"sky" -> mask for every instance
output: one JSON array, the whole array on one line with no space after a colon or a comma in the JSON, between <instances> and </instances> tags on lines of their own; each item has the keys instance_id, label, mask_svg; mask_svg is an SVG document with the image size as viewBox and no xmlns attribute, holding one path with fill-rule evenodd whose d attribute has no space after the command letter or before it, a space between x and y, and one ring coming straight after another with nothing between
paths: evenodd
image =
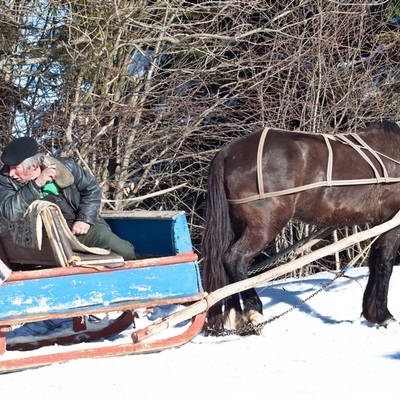
<instances>
[{"instance_id":1,"label":"sky","mask_svg":"<svg viewBox=\"0 0 400 400\"><path fill-rule=\"evenodd\" d=\"M86 359L0 375L0 389L3 397L8 396L14 400L25 399L39 400L54 399L128 399L141 398L149 400L164 398L177 400L238 399L257 397L267 399L361 399L365 396L384 398L389 395L399 395L397 381L400 371L400 325L395 323L386 328L371 325L360 316L362 296L367 281L368 271L366 267L350 268L345 277L338 279L303 305L266 325L261 336L240 337L235 335L223 337L209 337L200 332L192 341L180 347L149 354L140 354L98 359ZM308 277L284 279L262 284L257 288L264 305L264 314L266 319L279 315L316 291L333 278L333 273L323 272ZM396 266L391 281L389 296L389 309L400 321L400 266ZM172 306L155 309L155 315L147 315L142 311L137 326L142 327L152 322L154 318L175 311ZM113 339L113 343L128 342L132 329ZM162 332L162 336L172 334L183 327L174 327ZM18 357L18 352L7 352L6 357ZM45 351L57 351L56 346ZM92 344L78 345L89 348Z\"/></svg>"}]
</instances>

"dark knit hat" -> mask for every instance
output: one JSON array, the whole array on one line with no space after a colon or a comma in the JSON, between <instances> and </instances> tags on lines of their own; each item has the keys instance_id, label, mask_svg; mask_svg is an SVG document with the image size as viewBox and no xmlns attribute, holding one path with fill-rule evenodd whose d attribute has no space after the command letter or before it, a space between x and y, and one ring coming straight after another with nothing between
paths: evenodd
<instances>
[{"instance_id":1,"label":"dark knit hat","mask_svg":"<svg viewBox=\"0 0 400 400\"><path fill-rule=\"evenodd\" d=\"M31 137L22 137L14 140L6 146L1 156L1 160L5 165L9 166L13 166L17 165L21 163L26 159L37 154L38 152L38 147L37 143L35 139Z\"/></svg>"}]
</instances>

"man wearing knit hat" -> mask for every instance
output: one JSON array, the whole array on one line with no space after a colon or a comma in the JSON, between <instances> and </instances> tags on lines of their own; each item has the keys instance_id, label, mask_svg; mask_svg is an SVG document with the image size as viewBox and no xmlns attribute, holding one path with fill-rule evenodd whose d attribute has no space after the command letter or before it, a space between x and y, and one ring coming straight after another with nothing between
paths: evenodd
<instances>
[{"instance_id":1,"label":"man wearing knit hat","mask_svg":"<svg viewBox=\"0 0 400 400\"><path fill-rule=\"evenodd\" d=\"M56 202L59 206L71 230L80 242L89 247L98 247L110 250L120 255L127 261L135 258L134 247L127 241L123 240L113 233L108 225L99 214L102 193L97 179L72 160L67 158L54 158L38 153L38 146L36 140L30 137L22 137L14 140L6 146L1 156L1 160L4 164L0 171L0 214L11 222L16 221L23 217L30 204L40 199Z\"/></svg>"}]
</instances>

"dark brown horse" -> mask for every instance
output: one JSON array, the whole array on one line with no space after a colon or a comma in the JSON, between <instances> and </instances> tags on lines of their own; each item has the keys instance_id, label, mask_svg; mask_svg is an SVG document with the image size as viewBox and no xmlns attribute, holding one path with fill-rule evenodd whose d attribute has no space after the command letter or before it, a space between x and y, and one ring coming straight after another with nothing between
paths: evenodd
<instances>
[{"instance_id":1,"label":"dark brown horse","mask_svg":"<svg viewBox=\"0 0 400 400\"><path fill-rule=\"evenodd\" d=\"M205 291L211 292L224 286L247 278L248 267L251 262L277 235L291 219L323 227L338 227L369 224L375 225L390 219L400 208L400 152L400 128L395 122L383 122L370 126L356 136L342 135L344 140L329 140L321 135L270 129L266 135L264 144L258 149L263 130L255 132L231 142L218 153L211 163L209 171L205 218L206 227L202 245L202 254L204 258L202 277ZM400 227L379 236L372 246L369 258L370 275L363 298L362 311L365 318L372 323L386 325L394 319L387 307L388 287L397 250L400 244ZM248 322L256 325L262 321L262 304L255 290L251 289L240 293L242 304L238 293L210 308L207 323L210 332L222 330L227 314L234 315L235 329ZM286 193L281 191L299 187L299 191ZM312 186L319 182L328 182L332 185ZM262 197L262 192L274 194ZM257 172L257 159L260 166Z\"/></svg>"}]
</instances>

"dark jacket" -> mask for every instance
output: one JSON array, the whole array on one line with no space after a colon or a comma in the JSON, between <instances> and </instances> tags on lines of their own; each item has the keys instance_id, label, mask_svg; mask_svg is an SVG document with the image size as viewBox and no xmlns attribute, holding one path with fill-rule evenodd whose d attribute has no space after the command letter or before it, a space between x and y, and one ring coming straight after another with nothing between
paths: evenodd
<instances>
[{"instance_id":1,"label":"dark jacket","mask_svg":"<svg viewBox=\"0 0 400 400\"><path fill-rule=\"evenodd\" d=\"M72 160L65 158L58 158L46 157L47 163L56 163L57 167L57 174L55 180L68 203L76 212L76 220L83 221L93 225L98 221L102 219L99 215L102 193L96 178ZM4 166L0 171L0 214L10 221L16 221L23 217L30 204L39 199L40 189L33 180L23 184L19 183L8 176L8 167Z\"/></svg>"}]
</instances>

